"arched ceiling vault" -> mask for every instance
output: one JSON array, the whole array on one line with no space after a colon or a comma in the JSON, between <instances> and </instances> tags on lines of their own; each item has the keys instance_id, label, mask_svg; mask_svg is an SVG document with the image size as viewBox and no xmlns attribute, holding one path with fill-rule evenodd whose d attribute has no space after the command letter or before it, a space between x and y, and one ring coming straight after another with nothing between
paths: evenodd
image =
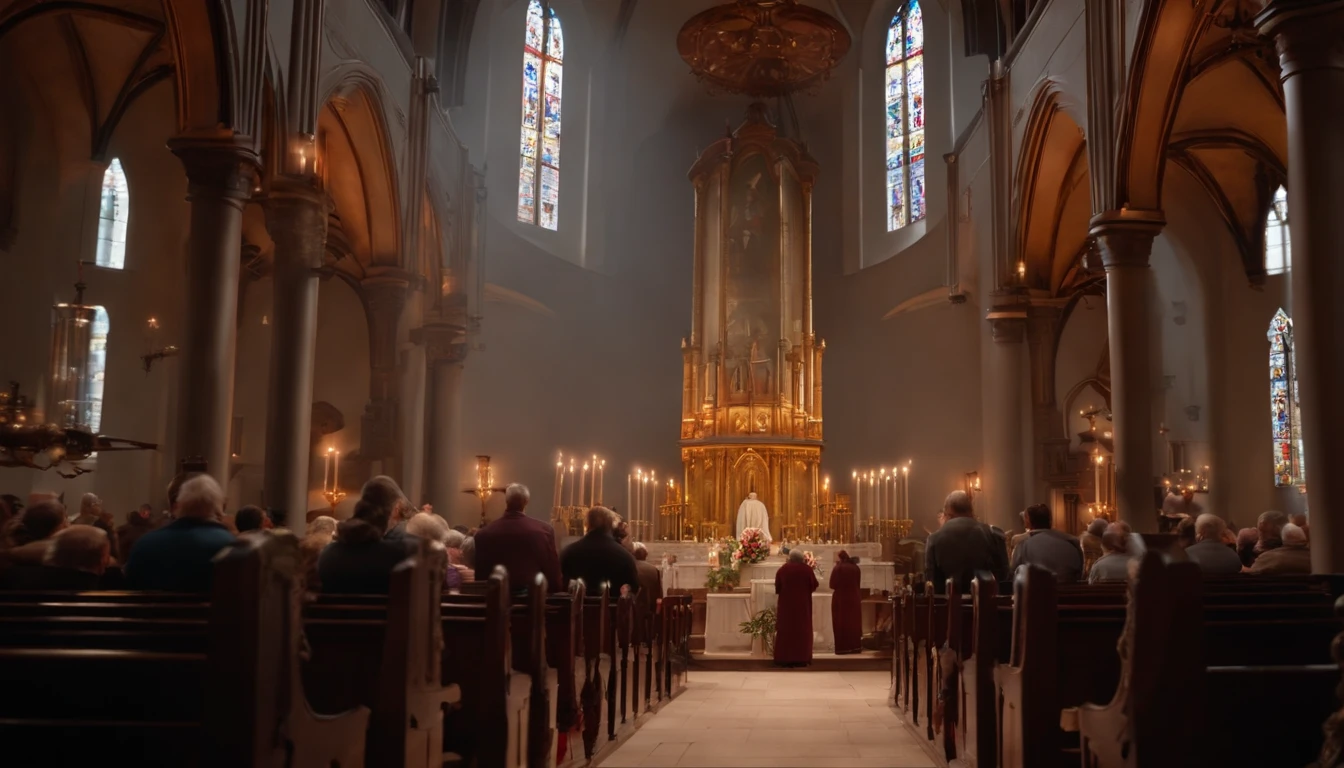
<instances>
[{"instance_id":1,"label":"arched ceiling vault","mask_svg":"<svg viewBox=\"0 0 1344 768\"><path fill-rule=\"evenodd\" d=\"M394 159L383 118L382 106L366 87L359 85L338 91L320 111L318 125L326 189L333 205L328 234L329 252L339 258L335 266L360 280L372 272L401 268L399 200Z\"/></svg>"},{"instance_id":2,"label":"arched ceiling vault","mask_svg":"<svg viewBox=\"0 0 1344 768\"><path fill-rule=\"evenodd\" d=\"M1164 209L1163 180L1168 162L1190 174L1209 196L1236 243L1244 269L1252 283L1263 278L1263 225L1273 192L1285 178L1287 148L1286 125L1277 59L1272 42L1259 35L1252 20L1263 4L1255 0L1220 0L1198 4L1185 0L1150 0L1142 12L1122 115L1124 143L1117 150L1119 203L1142 209Z\"/></svg>"},{"instance_id":3,"label":"arched ceiling vault","mask_svg":"<svg viewBox=\"0 0 1344 768\"><path fill-rule=\"evenodd\" d=\"M1047 83L1037 91L1027 122L1014 182L1014 247L1017 258L1025 267L1024 281L1028 288L1057 296L1068 295L1072 290L1071 275L1085 244L1091 213L1090 186L1084 134L1072 117L1059 106L1060 92Z\"/></svg>"}]
</instances>

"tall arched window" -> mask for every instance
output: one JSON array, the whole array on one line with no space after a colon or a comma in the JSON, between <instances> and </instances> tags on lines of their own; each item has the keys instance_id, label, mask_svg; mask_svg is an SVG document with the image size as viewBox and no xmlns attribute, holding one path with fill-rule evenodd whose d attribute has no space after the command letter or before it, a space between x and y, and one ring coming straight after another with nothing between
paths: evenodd
<instances>
[{"instance_id":1,"label":"tall arched window","mask_svg":"<svg viewBox=\"0 0 1344 768\"><path fill-rule=\"evenodd\" d=\"M537 224L551 230L558 230L558 201L561 127L561 99L563 72L563 39L560 21L554 11L537 0L529 0L526 22L523 67L523 90L518 207L518 221Z\"/></svg>"},{"instance_id":2,"label":"tall arched window","mask_svg":"<svg viewBox=\"0 0 1344 768\"><path fill-rule=\"evenodd\" d=\"M95 314L90 335L88 373L88 398L84 406L86 410L81 421L96 435L100 429L104 390L108 338L110 327L108 314L102 306L95 306Z\"/></svg>"},{"instance_id":3,"label":"tall arched window","mask_svg":"<svg viewBox=\"0 0 1344 768\"><path fill-rule=\"evenodd\" d=\"M1305 484L1304 448L1302 438L1292 321L1282 308L1273 317L1268 333L1270 348L1271 407L1275 485L1281 487Z\"/></svg>"},{"instance_id":4,"label":"tall arched window","mask_svg":"<svg viewBox=\"0 0 1344 768\"><path fill-rule=\"evenodd\" d=\"M1287 195L1284 187L1280 186L1275 193L1265 226L1265 268L1267 274L1281 274L1291 270L1291 247L1288 220Z\"/></svg>"},{"instance_id":5,"label":"tall arched window","mask_svg":"<svg viewBox=\"0 0 1344 768\"><path fill-rule=\"evenodd\" d=\"M894 231L909 223L923 219L926 213L925 174L924 35L922 11L918 0L909 0L909 5L893 17L889 26L886 44L886 119L887 219L888 231Z\"/></svg>"},{"instance_id":6,"label":"tall arched window","mask_svg":"<svg viewBox=\"0 0 1344 768\"><path fill-rule=\"evenodd\" d=\"M119 159L113 158L103 176L100 198L99 221L95 262L97 266L119 269L124 269L126 240L130 204L127 180Z\"/></svg>"}]
</instances>

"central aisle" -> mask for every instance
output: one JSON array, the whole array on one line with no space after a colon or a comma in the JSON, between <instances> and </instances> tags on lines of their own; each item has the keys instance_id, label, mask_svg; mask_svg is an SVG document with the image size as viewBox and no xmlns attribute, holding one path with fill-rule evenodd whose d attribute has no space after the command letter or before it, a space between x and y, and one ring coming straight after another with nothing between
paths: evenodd
<instances>
[{"instance_id":1,"label":"central aisle","mask_svg":"<svg viewBox=\"0 0 1344 768\"><path fill-rule=\"evenodd\" d=\"M799 767L804 768L929 768L935 765L886 704L890 676L886 671L852 672L763 671L759 672L700 672L690 671L687 691L662 709L603 763L600 768L668 767L733 768Z\"/></svg>"}]
</instances>

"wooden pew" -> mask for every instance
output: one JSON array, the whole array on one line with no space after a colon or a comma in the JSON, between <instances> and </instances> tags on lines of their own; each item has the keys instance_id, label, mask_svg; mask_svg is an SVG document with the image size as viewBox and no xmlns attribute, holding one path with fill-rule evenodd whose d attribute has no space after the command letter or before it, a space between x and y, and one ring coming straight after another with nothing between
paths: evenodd
<instances>
[{"instance_id":1,"label":"wooden pew","mask_svg":"<svg viewBox=\"0 0 1344 768\"><path fill-rule=\"evenodd\" d=\"M1155 555L1145 556L1131 590L1122 654L1125 669L1116 696L1106 705L1085 704L1077 712L1083 764L1090 767L1164 768L1168 766L1303 765L1315 758L1324 739L1319 724L1336 708L1335 686L1339 684L1339 666L1328 663L1330 638L1341 627L1336 617L1290 610L1288 617L1271 601L1243 608L1211 607L1197 567L1188 563L1165 564ZM1206 739L1190 737L1212 729L1220 735Z\"/></svg>"},{"instance_id":2,"label":"wooden pew","mask_svg":"<svg viewBox=\"0 0 1344 768\"><path fill-rule=\"evenodd\" d=\"M609 642L609 636L614 629L614 622L611 615L610 583L603 583L592 591L592 595L584 600L583 609L581 657L583 662L583 683L580 696L584 729L582 736L586 759L591 761L597 750L597 740L602 728L603 720L607 721L611 728L610 738L614 739L614 724L610 724L610 717L603 718L605 687L610 685L610 672L604 685L602 663L605 657L610 666L615 664L611 653L614 643Z\"/></svg>"},{"instance_id":3,"label":"wooden pew","mask_svg":"<svg viewBox=\"0 0 1344 768\"><path fill-rule=\"evenodd\" d=\"M0 633L0 733L6 737L6 758L17 765L99 764L126 754L138 765L274 766L356 766L365 764L365 731L371 713L364 707L333 716L315 715L308 704L299 674L301 641L299 595L296 587L297 543L290 535L236 541L216 558L214 588L209 604L203 595L135 595L127 600L175 604L184 616L175 620L164 614L149 621L101 614L92 628L70 630L78 621L31 611L17 618L28 625L17 633ZM40 597L0 593L0 616L16 608L46 606L49 614L80 604L117 608L119 593L45 593Z\"/></svg>"}]
</instances>

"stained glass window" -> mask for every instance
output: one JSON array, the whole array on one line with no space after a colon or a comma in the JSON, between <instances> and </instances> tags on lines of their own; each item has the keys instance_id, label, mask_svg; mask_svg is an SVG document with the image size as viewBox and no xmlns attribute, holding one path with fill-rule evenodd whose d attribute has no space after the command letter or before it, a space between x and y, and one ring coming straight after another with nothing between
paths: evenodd
<instances>
[{"instance_id":1,"label":"stained glass window","mask_svg":"<svg viewBox=\"0 0 1344 768\"><path fill-rule=\"evenodd\" d=\"M103 176L100 198L99 216L95 262L97 266L119 269L124 269L127 227L129 220L129 194L127 180L119 159L113 158Z\"/></svg>"},{"instance_id":2,"label":"stained glass window","mask_svg":"<svg viewBox=\"0 0 1344 768\"><path fill-rule=\"evenodd\" d=\"M1288 220L1287 199L1285 187L1280 186L1275 193L1270 210L1267 216L1265 228L1265 269L1268 274L1281 274L1291 270L1291 247Z\"/></svg>"},{"instance_id":3,"label":"stained glass window","mask_svg":"<svg viewBox=\"0 0 1344 768\"><path fill-rule=\"evenodd\" d=\"M1273 317L1268 333L1270 345L1270 390L1275 484L1279 487L1305 484L1305 469L1292 322L1283 310L1279 309Z\"/></svg>"},{"instance_id":4,"label":"stained glass window","mask_svg":"<svg viewBox=\"0 0 1344 768\"><path fill-rule=\"evenodd\" d=\"M925 169L924 34L922 10L918 0L909 0L908 7L893 17L889 26L886 45L886 199L888 231L894 231L909 223L923 219L926 213Z\"/></svg>"},{"instance_id":5,"label":"stained glass window","mask_svg":"<svg viewBox=\"0 0 1344 768\"><path fill-rule=\"evenodd\" d=\"M529 0L525 31L518 209L518 221L537 224L551 230L558 230L558 202L561 130L561 101L563 77L563 37L560 21L554 11L537 0Z\"/></svg>"},{"instance_id":6,"label":"stained glass window","mask_svg":"<svg viewBox=\"0 0 1344 768\"><path fill-rule=\"evenodd\" d=\"M79 421L87 426L92 433L97 434L100 428L103 402L108 338L110 327L108 315L102 306L96 306L90 337L88 372L89 380L88 401L82 405L86 410Z\"/></svg>"}]
</instances>

